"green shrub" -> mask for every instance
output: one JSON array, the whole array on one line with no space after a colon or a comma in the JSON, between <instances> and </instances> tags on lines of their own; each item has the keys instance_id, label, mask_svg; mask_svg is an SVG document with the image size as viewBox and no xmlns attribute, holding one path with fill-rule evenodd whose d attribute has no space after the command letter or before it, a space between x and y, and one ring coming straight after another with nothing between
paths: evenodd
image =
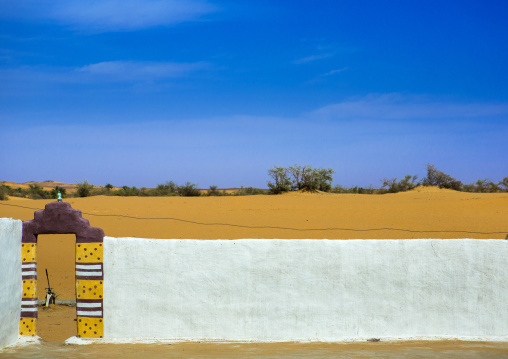
<instances>
[{"instance_id":1,"label":"green shrub","mask_svg":"<svg viewBox=\"0 0 508 359\"><path fill-rule=\"evenodd\" d=\"M78 182L77 184L77 188L75 193L75 197L87 197L91 196L95 187L94 185L89 183L87 179L82 182Z\"/></svg>"},{"instance_id":2,"label":"green shrub","mask_svg":"<svg viewBox=\"0 0 508 359\"><path fill-rule=\"evenodd\" d=\"M139 196L141 191L138 188L134 186L132 188L127 186L123 186L117 190L110 192L115 196Z\"/></svg>"},{"instance_id":3,"label":"green shrub","mask_svg":"<svg viewBox=\"0 0 508 359\"><path fill-rule=\"evenodd\" d=\"M292 187L292 182L289 178L286 168L280 167L275 166L275 167L269 170L268 171L269 176L273 178L273 182L268 181L269 192L272 194L277 194L290 191Z\"/></svg>"},{"instance_id":4,"label":"green shrub","mask_svg":"<svg viewBox=\"0 0 508 359\"><path fill-rule=\"evenodd\" d=\"M498 186L504 188L505 191L508 191L508 177L504 177L498 184Z\"/></svg>"},{"instance_id":5,"label":"green shrub","mask_svg":"<svg viewBox=\"0 0 508 359\"><path fill-rule=\"evenodd\" d=\"M44 190L40 185L36 184L30 184L29 186L28 193L28 197L32 199L46 199L51 198L51 194L47 191Z\"/></svg>"},{"instance_id":6,"label":"green shrub","mask_svg":"<svg viewBox=\"0 0 508 359\"><path fill-rule=\"evenodd\" d=\"M207 191L207 195L210 196L220 196L221 194L222 193L218 190L218 186L214 185L211 185Z\"/></svg>"},{"instance_id":7,"label":"green shrub","mask_svg":"<svg viewBox=\"0 0 508 359\"><path fill-rule=\"evenodd\" d=\"M150 191L150 195L158 196L162 196L177 195L177 187L178 187L173 181L169 181L164 184L158 184L154 191Z\"/></svg>"},{"instance_id":8,"label":"green shrub","mask_svg":"<svg viewBox=\"0 0 508 359\"><path fill-rule=\"evenodd\" d=\"M472 184L463 184L462 187L462 191L465 192L475 192L475 187L474 183L470 183Z\"/></svg>"},{"instance_id":9,"label":"green shrub","mask_svg":"<svg viewBox=\"0 0 508 359\"><path fill-rule=\"evenodd\" d=\"M483 193L481 192L486 192L488 185L488 180L486 179L478 179L474 184L475 193L476 192L478 192Z\"/></svg>"},{"instance_id":10,"label":"green shrub","mask_svg":"<svg viewBox=\"0 0 508 359\"><path fill-rule=\"evenodd\" d=\"M498 192L502 190L501 186L503 182L500 182L497 184L487 179L479 179L475 182L470 184L466 184L462 186L462 191L468 192L487 193L494 193Z\"/></svg>"},{"instance_id":11,"label":"green shrub","mask_svg":"<svg viewBox=\"0 0 508 359\"><path fill-rule=\"evenodd\" d=\"M287 168L275 167L267 171L274 181L275 182L268 182L268 186L271 194L276 194L293 190L315 191L317 190L329 192L332 188L333 175L335 172L330 168L313 169L311 166L296 166Z\"/></svg>"},{"instance_id":12,"label":"green shrub","mask_svg":"<svg viewBox=\"0 0 508 359\"><path fill-rule=\"evenodd\" d=\"M427 177L423 179L423 186L438 186L441 188L446 188L455 190L460 191L462 188L462 182L458 180L443 172L437 170L433 164L427 164Z\"/></svg>"},{"instance_id":13,"label":"green shrub","mask_svg":"<svg viewBox=\"0 0 508 359\"><path fill-rule=\"evenodd\" d=\"M331 192L335 193L352 194L381 194L389 192L385 189L375 189L372 185L368 185L370 186L366 188L355 186L350 188L346 188L339 185L337 185L331 189Z\"/></svg>"},{"instance_id":14,"label":"green shrub","mask_svg":"<svg viewBox=\"0 0 508 359\"><path fill-rule=\"evenodd\" d=\"M250 187L245 187L241 186L241 189L237 192L234 194L237 195L241 196L245 195L245 196L249 195L253 195L266 194L266 191L262 189L258 188Z\"/></svg>"},{"instance_id":15,"label":"green shrub","mask_svg":"<svg viewBox=\"0 0 508 359\"><path fill-rule=\"evenodd\" d=\"M403 179L397 182L397 178L390 179L386 179L386 178L382 180L382 188L387 188L387 193L394 193L411 190L420 185L420 182L416 182L418 175L410 176L412 175L406 175Z\"/></svg>"},{"instance_id":16,"label":"green shrub","mask_svg":"<svg viewBox=\"0 0 508 359\"><path fill-rule=\"evenodd\" d=\"M269 191L258 188L251 187L247 187L241 186L241 188L237 191L233 192L232 196L246 196L263 194L267 194Z\"/></svg>"},{"instance_id":17,"label":"green shrub","mask_svg":"<svg viewBox=\"0 0 508 359\"><path fill-rule=\"evenodd\" d=\"M500 191L501 190L499 186L495 183L489 180L484 184L485 192L490 193L496 193Z\"/></svg>"},{"instance_id":18,"label":"green shrub","mask_svg":"<svg viewBox=\"0 0 508 359\"><path fill-rule=\"evenodd\" d=\"M332 189L331 183L333 180L332 176L335 172L330 168L314 169L310 166L296 166L288 168L289 176L293 177L292 178L292 189L295 190L316 191L317 190L328 192Z\"/></svg>"},{"instance_id":19,"label":"green shrub","mask_svg":"<svg viewBox=\"0 0 508 359\"><path fill-rule=\"evenodd\" d=\"M200 190L196 188L198 184L193 184L190 182L186 182L186 184L185 185L177 186L176 190L179 195L182 196L199 196L201 195Z\"/></svg>"},{"instance_id":20,"label":"green shrub","mask_svg":"<svg viewBox=\"0 0 508 359\"><path fill-rule=\"evenodd\" d=\"M8 196L10 191L10 187L5 185L1 185L3 186L0 186L0 200L8 200Z\"/></svg>"},{"instance_id":21,"label":"green shrub","mask_svg":"<svg viewBox=\"0 0 508 359\"><path fill-rule=\"evenodd\" d=\"M19 188L15 189L17 190L10 191L10 195L12 196L24 198L27 196L27 190L24 189L19 187Z\"/></svg>"},{"instance_id":22,"label":"green shrub","mask_svg":"<svg viewBox=\"0 0 508 359\"><path fill-rule=\"evenodd\" d=\"M332 187L333 175L336 172L331 169L332 168L324 169L326 168L323 168L319 169L315 169L313 170L315 178L315 180L317 184L317 189L321 191L327 192L331 191Z\"/></svg>"}]
</instances>

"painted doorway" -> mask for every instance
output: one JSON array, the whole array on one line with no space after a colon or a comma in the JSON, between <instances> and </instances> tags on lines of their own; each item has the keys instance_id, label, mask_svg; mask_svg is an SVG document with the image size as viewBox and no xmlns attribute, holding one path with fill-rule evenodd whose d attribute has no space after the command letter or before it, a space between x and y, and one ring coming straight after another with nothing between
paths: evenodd
<instances>
[{"instance_id":1,"label":"painted doorway","mask_svg":"<svg viewBox=\"0 0 508 359\"><path fill-rule=\"evenodd\" d=\"M33 220L23 222L22 249L22 270L23 288L20 324L20 335L37 336L37 320L38 316L37 299L37 287L35 283L41 275L45 277L45 271L37 269L38 236L45 234L75 234L75 253L74 257L75 265L76 308L77 336L84 338L103 338L104 333L103 312L103 243L104 233L102 229L90 226L88 220L82 218L81 211L74 209L66 202L51 202L46 205L44 210L35 211Z\"/></svg>"}]
</instances>

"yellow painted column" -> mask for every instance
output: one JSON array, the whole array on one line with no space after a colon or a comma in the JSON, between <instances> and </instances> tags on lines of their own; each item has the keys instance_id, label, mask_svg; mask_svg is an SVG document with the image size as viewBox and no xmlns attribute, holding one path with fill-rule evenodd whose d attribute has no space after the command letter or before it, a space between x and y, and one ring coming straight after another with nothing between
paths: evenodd
<instances>
[{"instance_id":1,"label":"yellow painted column","mask_svg":"<svg viewBox=\"0 0 508 359\"><path fill-rule=\"evenodd\" d=\"M104 334L103 311L103 283L104 279L103 272L103 242L90 242L92 243L76 242L76 293L78 337L85 338L103 338Z\"/></svg>"},{"instance_id":2,"label":"yellow painted column","mask_svg":"<svg viewBox=\"0 0 508 359\"><path fill-rule=\"evenodd\" d=\"M37 295L36 288L37 274L36 255L37 243L28 243L22 242L21 248L22 268L22 277L23 287L21 313L20 319L19 334L27 336L36 336L37 313Z\"/></svg>"}]
</instances>

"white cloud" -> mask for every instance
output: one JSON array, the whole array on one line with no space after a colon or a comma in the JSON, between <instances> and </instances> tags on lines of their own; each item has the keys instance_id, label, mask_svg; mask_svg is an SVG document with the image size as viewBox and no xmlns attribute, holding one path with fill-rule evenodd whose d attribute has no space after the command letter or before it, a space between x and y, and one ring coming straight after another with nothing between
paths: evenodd
<instances>
[{"instance_id":1,"label":"white cloud","mask_svg":"<svg viewBox=\"0 0 508 359\"><path fill-rule=\"evenodd\" d=\"M326 73L321 75L323 77L329 76L345 71L349 69L346 67L344 68L332 70Z\"/></svg>"},{"instance_id":2,"label":"white cloud","mask_svg":"<svg viewBox=\"0 0 508 359\"><path fill-rule=\"evenodd\" d=\"M36 18L56 21L83 30L95 32L118 31L127 31L159 26L173 25L179 23L198 20L204 15L217 11L217 7L204 0L76 0L57 0L19 1L5 0L0 3L0 13L3 17L20 18Z\"/></svg>"},{"instance_id":3,"label":"white cloud","mask_svg":"<svg viewBox=\"0 0 508 359\"><path fill-rule=\"evenodd\" d=\"M0 78L2 82L0 89L0 95L7 95L20 94L24 96L32 91L47 91L48 86L63 84L92 84L97 83L138 84L163 84L172 79L188 77L197 72L209 69L211 64L205 62L183 63L164 62L122 61L110 61L91 64L77 68L69 67L28 66L0 69Z\"/></svg>"},{"instance_id":4,"label":"white cloud","mask_svg":"<svg viewBox=\"0 0 508 359\"><path fill-rule=\"evenodd\" d=\"M425 96L408 96L395 93L390 94L384 94L370 95L358 98L354 98L338 103L325 106L312 112L308 115L314 118L329 119L348 119L352 120L363 119L386 119L390 120L433 119L453 119L508 115L508 105L504 103L458 103L435 100Z\"/></svg>"},{"instance_id":5,"label":"white cloud","mask_svg":"<svg viewBox=\"0 0 508 359\"><path fill-rule=\"evenodd\" d=\"M123 82L140 81L145 82L163 79L180 77L188 75L193 72L207 68L208 64L203 62L191 63L152 62L115 61L109 61L92 64L76 69L77 73L88 75L93 78L106 81L118 81Z\"/></svg>"},{"instance_id":6,"label":"white cloud","mask_svg":"<svg viewBox=\"0 0 508 359\"><path fill-rule=\"evenodd\" d=\"M332 56L332 54L316 54L318 55L313 55L295 60L294 63L297 64L305 64L313 62L319 60L327 58Z\"/></svg>"}]
</instances>

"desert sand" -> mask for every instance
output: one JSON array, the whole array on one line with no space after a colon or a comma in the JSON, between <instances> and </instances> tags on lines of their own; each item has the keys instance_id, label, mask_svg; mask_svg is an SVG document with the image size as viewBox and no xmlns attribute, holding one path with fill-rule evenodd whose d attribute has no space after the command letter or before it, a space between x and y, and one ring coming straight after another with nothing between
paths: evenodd
<instances>
[{"instance_id":1,"label":"desert sand","mask_svg":"<svg viewBox=\"0 0 508 359\"><path fill-rule=\"evenodd\" d=\"M92 226L102 228L107 236L120 237L210 239L266 238L301 239L366 239L453 238L504 239L508 233L508 193L484 194L459 192L431 187L421 187L409 192L379 195L289 193L282 195L231 196L223 197L121 197L103 196L63 199L71 204L73 208L81 210ZM48 269L51 284L57 295L57 300L75 299L74 276L74 235L40 235L38 243L38 297L43 298L47 282L44 270ZM7 201L0 201L0 216L23 220L32 220L34 212L53 200L31 200L12 197ZM58 341L76 334L74 326L63 325L43 326L43 322L50 316L57 316L54 310L40 311L39 333L45 339ZM74 312L65 308L60 311L62 319L71 324Z\"/></svg>"}]
</instances>

